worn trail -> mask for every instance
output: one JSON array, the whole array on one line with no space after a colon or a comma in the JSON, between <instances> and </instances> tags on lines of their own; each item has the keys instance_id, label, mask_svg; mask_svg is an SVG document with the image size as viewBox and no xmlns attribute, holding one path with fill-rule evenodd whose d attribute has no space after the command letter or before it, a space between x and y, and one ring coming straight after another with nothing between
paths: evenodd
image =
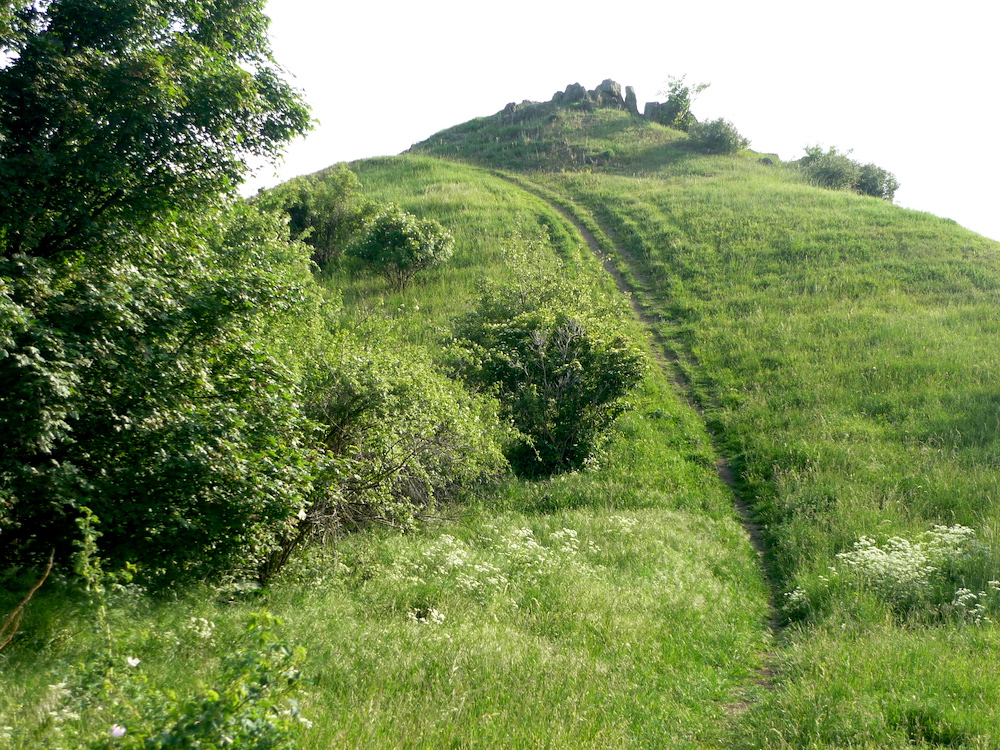
<instances>
[{"instance_id":1,"label":"worn trail","mask_svg":"<svg viewBox=\"0 0 1000 750\"><path fill-rule=\"evenodd\" d=\"M510 180L547 203L575 227L608 273L613 277L619 290L630 299L634 313L644 325L654 345L651 349L657 362L696 411L704 418L704 409L694 396L692 387L680 366L680 359L676 351L657 331L657 320L644 309L634 288L614 264L613 259L602 252L601 244L590 230L571 212L549 200L541 189L533 190L530 184L526 185L519 180ZM772 555L760 524L755 521L746 498L742 494L731 464L721 451L718 436L706 420L706 428L718 457L715 468L718 476L731 492L734 506L758 558L770 595L769 629L777 637L781 628L781 620L777 606L779 585L772 561ZM628 266L638 285L647 288L651 288L648 280L612 233L601 227L602 231ZM760 673L757 683L764 687L770 687L773 670L766 666ZM726 707L732 713L738 713L748 707L744 700Z\"/></svg>"}]
</instances>

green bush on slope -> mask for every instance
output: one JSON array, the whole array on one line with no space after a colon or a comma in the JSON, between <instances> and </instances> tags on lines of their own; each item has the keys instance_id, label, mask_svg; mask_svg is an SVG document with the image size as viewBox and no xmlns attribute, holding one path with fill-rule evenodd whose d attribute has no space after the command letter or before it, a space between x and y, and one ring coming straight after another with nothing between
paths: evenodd
<instances>
[{"instance_id":1,"label":"green bush on slope","mask_svg":"<svg viewBox=\"0 0 1000 750\"><path fill-rule=\"evenodd\" d=\"M615 321L615 308L609 299L588 298L587 293L553 276L539 276L506 287L485 286L475 309L457 323L455 335L460 349L459 371L472 386L496 392L506 414L524 437L508 451L514 469L526 475L546 475L581 468L597 448L605 431L626 408L625 396L640 382L644 372L644 358Z\"/></svg>"}]
</instances>

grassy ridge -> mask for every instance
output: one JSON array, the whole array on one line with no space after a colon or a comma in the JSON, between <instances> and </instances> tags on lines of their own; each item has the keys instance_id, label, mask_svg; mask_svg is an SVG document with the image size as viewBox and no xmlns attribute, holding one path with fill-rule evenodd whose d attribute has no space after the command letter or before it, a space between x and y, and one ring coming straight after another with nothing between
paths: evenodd
<instances>
[{"instance_id":1,"label":"grassy ridge","mask_svg":"<svg viewBox=\"0 0 1000 750\"><path fill-rule=\"evenodd\" d=\"M764 521L770 524L786 578L826 567L834 554L881 524L883 531L913 534L933 523L962 523L980 529L988 540L1000 528L996 505L988 499L998 491L993 461L999 437L997 404L990 394L1000 363L990 343L999 323L1000 256L996 244L935 217L896 208L884 202L782 182L753 165L744 179L627 181L603 175L553 177L552 182L584 202L615 232L639 269L655 283L649 300L664 319L661 330L696 366L698 381L720 407L712 414Z\"/></svg>"}]
</instances>

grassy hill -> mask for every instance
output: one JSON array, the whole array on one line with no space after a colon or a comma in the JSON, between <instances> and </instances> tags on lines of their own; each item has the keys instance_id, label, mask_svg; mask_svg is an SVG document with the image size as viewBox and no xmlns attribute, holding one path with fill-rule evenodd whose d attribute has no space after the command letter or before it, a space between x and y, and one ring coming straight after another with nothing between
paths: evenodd
<instances>
[{"instance_id":1,"label":"grassy hill","mask_svg":"<svg viewBox=\"0 0 1000 750\"><path fill-rule=\"evenodd\" d=\"M304 747L799 748L1000 747L1000 583L1000 483L997 476L1000 360L993 345L1000 322L1000 245L937 217L902 209L878 199L816 187L792 164L762 164L752 151L724 157L698 153L685 133L615 110L542 106L470 121L433 136L403 155L353 163L366 196L442 222L457 240L452 262L400 293L375 278L334 268L323 277L353 320L384 316L410 341L443 358L451 320L470 309L482 279L514 279L520 265L551 267L604 294L616 294L616 281L632 293L635 311L622 299L619 312L649 357L648 375L606 449L586 470L538 481L507 479L406 535L377 528L305 554L261 597L287 621L282 636L307 648ZM115 616L138 622L130 652L141 655L152 679L179 688L210 672L226 646L246 638L238 626L259 601L201 591L168 606L124 601ZM24 625L24 641L5 655L0 730L26 711L42 714L53 674L99 637L73 625L71 605L55 598ZM206 637L191 617L214 624Z\"/></svg>"}]
</instances>

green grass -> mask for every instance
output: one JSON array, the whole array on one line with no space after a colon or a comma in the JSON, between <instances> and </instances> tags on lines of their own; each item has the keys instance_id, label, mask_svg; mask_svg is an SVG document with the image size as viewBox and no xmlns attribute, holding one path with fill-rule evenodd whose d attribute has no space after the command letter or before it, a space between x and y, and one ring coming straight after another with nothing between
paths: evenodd
<instances>
[{"instance_id":1,"label":"green grass","mask_svg":"<svg viewBox=\"0 0 1000 750\"><path fill-rule=\"evenodd\" d=\"M710 414L762 521L768 524L785 579L826 569L832 557L862 535L878 532L911 534L926 530L932 522L974 526L991 544L1000 528L994 458L1000 437L997 403L991 395L1000 363L991 344L1000 321L995 295L1000 287L1000 261L996 244L929 215L898 209L882 201L821 190L783 180L781 175L750 164L745 174L691 183L690 178L630 180L604 175L564 176L548 180L587 206L620 240L638 271L653 282L643 301L664 320L659 329L686 358L697 386L716 407Z\"/></svg>"},{"instance_id":2,"label":"green grass","mask_svg":"<svg viewBox=\"0 0 1000 750\"><path fill-rule=\"evenodd\" d=\"M738 470L741 489L767 533L779 573L789 591L799 585L812 600L807 621L781 652L777 686L744 716L740 746L793 748L946 746L993 747L1000 737L995 676L1000 666L996 625L936 622L933 610L899 615L855 587L825 583L836 557L862 536L918 538L934 524L971 526L986 549L949 584L980 590L1000 573L1000 514L994 501L1000 489L996 467L1000 423L994 394L1000 363L993 344L999 321L1000 246L946 220L897 208L882 201L805 186L794 172L733 158L728 169L662 169L658 176L637 179L598 173L531 176L606 229L619 245L646 312L660 320L658 331L677 353L721 445Z\"/></svg>"}]
</instances>

